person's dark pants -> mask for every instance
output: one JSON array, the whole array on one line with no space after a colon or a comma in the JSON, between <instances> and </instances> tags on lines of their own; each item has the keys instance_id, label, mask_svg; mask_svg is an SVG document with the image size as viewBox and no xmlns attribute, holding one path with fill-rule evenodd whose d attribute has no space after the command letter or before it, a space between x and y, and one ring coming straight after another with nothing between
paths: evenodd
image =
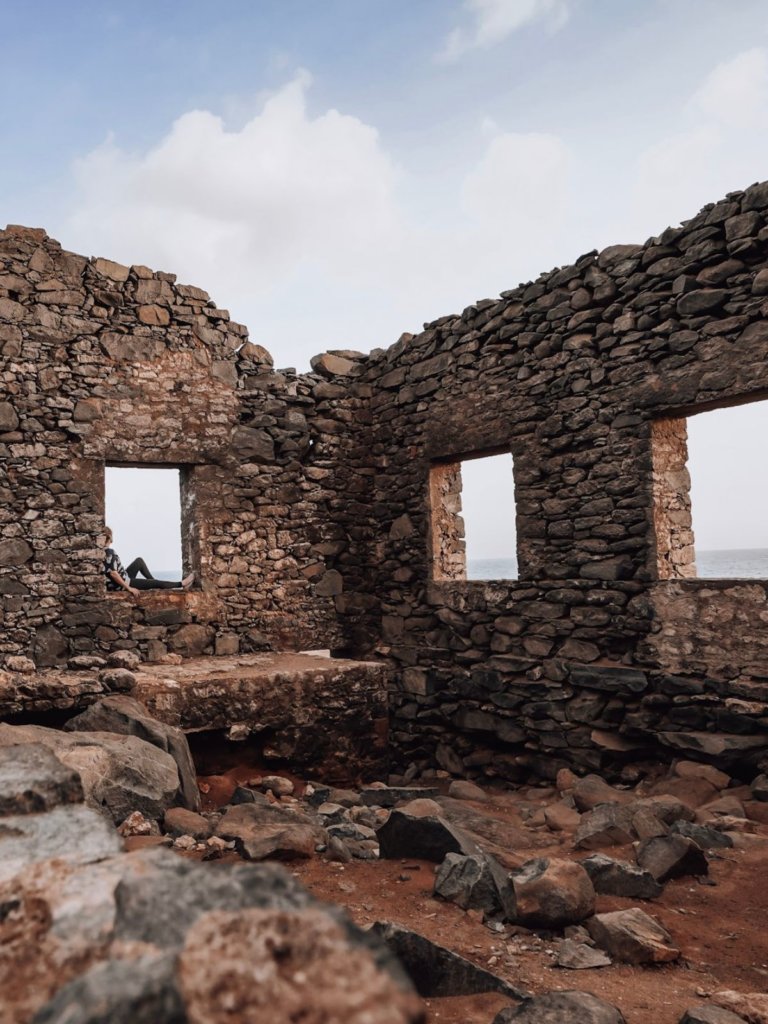
<instances>
[{"instance_id":1,"label":"person's dark pants","mask_svg":"<svg viewBox=\"0 0 768 1024\"><path fill-rule=\"evenodd\" d=\"M176 589L181 588L181 582L168 581L155 579L152 575L143 559L139 557L135 559L125 568L130 581L130 585L135 588L141 590L168 589ZM146 578L143 579L137 579L139 572Z\"/></svg>"}]
</instances>

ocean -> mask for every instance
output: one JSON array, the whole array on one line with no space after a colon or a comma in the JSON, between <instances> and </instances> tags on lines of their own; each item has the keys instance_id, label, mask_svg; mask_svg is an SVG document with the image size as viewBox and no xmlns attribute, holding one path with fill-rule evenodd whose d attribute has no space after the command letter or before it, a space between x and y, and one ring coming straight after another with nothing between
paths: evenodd
<instances>
[{"instance_id":1,"label":"ocean","mask_svg":"<svg viewBox=\"0 0 768 1024\"><path fill-rule=\"evenodd\" d=\"M733 549L735 550L697 551L697 572L698 578L720 579L768 579L768 549ZM517 578L517 560L508 558L472 559L468 560L467 578L471 580L500 580ZM158 579L181 580L181 569L160 571L155 574Z\"/></svg>"},{"instance_id":2,"label":"ocean","mask_svg":"<svg viewBox=\"0 0 768 1024\"><path fill-rule=\"evenodd\" d=\"M697 551L697 577L705 579L768 579L768 549L733 549L735 550ZM467 578L471 580L500 580L517 578L517 560L508 558L497 559L472 559L468 560Z\"/></svg>"}]
</instances>

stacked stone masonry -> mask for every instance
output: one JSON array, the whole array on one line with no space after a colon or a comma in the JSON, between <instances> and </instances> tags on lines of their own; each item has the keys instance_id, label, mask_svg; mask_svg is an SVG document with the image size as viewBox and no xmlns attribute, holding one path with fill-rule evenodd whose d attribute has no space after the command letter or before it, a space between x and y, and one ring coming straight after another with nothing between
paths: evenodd
<instances>
[{"instance_id":1,"label":"stacked stone masonry","mask_svg":"<svg viewBox=\"0 0 768 1024\"><path fill-rule=\"evenodd\" d=\"M309 374L273 370L270 357L198 289L177 285L172 275L71 255L38 230L11 228L0 235L0 599L0 657L29 656L41 667L125 646L152 661L168 651L189 654L324 647L356 657L377 656L394 668L390 735L398 760L436 762L454 772L520 778L534 770L550 777L565 762L593 768L646 756L693 756L764 769L768 755L768 582L696 580L684 419L695 412L768 397L768 182L734 194L642 245L615 245L430 325L369 356L337 351L317 357ZM100 549L104 464L171 465L182 467L186 566L199 574L200 589L138 604L104 593ZM459 578L463 555L456 466L465 457L502 451L513 455L519 568L517 581L470 582Z\"/></svg>"}]
</instances>

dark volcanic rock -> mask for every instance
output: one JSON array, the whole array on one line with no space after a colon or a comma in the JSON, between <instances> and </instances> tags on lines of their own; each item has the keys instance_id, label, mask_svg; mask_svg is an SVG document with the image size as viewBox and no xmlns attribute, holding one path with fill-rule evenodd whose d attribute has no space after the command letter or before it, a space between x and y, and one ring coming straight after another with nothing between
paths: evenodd
<instances>
[{"instance_id":1,"label":"dark volcanic rock","mask_svg":"<svg viewBox=\"0 0 768 1024\"><path fill-rule=\"evenodd\" d=\"M50 749L39 743L25 743L17 745L0 747L0 815L36 813L64 804L81 802L84 798L83 790L79 775L72 769L62 764Z\"/></svg>"},{"instance_id":2,"label":"dark volcanic rock","mask_svg":"<svg viewBox=\"0 0 768 1024\"><path fill-rule=\"evenodd\" d=\"M629 863L617 860L601 854L594 854L581 862L582 867L586 870L597 893L631 898L652 899L660 895L664 887L647 871Z\"/></svg>"},{"instance_id":3,"label":"dark volcanic rock","mask_svg":"<svg viewBox=\"0 0 768 1024\"><path fill-rule=\"evenodd\" d=\"M704 825L700 825L685 821L678 821L673 824L670 830L670 834L679 834L692 840L703 850L715 848L729 848L733 846L733 841L730 836L711 827Z\"/></svg>"},{"instance_id":4,"label":"dark volcanic rock","mask_svg":"<svg viewBox=\"0 0 768 1024\"><path fill-rule=\"evenodd\" d=\"M632 841L635 837L632 811L629 807L618 804L601 804L583 814L574 837L574 846L578 848L593 849L613 845L624 845Z\"/></svg>"},{"instance_id":5,"label":"dark volcanic rock","mask_svg":"<svg viewBox=\"0 0 768 1024\"><path fill-rule=\"evenodd\" d=\"M625 1018L616 1008L592 994L578 991L548 992L525 1001L519 1007L502 1009L494 1018L493 1024L563 1024L625 1024Z\"/></svg>"},{"instance_id":6,"label":"dark volcanic rock","mask_svg":"<svg viewBox=\"0 0 768 1024\"><path fill-rule=\"evenodd\" d=\"M650 839L639 844L636 855L639 866L649 872L658 882L663 883L675 878L691 875L700 876L708 874L708 864L705 854L695 841L683 835L675 834L667 836Z\"/></svg>"},{"instance_id":7,"label":"dark volcanic rock","mask_svg":"<svg viewBox=\"0 0 768 1024\"><path fill-rule=\"evenodd\" d=\"M387 946L402 964L420 995L425 998L474 994L486 992L498 992L516 999L525 998L526 994L501 978L443 947L412 931L391 922L375 922L370 930L385 942Z\"/></svg>"},{"instance_id":8,"label":"dark volcanic rock","mask_svg":"<svg viewBox=\"0 0 768 1024\"><path fill-rule=\"evenodd\" d=\"M458 828L451 825L441 816L423 816L410 814L405 810L393 810L388 819L376 832L380 847L380 856L387 859L414 858L441 863L449 852L469 855L480 853L478 846Z\"/></svg>"},{"instance_id":9,"label":"dark volcanic rock","mask_svg":"<svg viewBox=\"0 0 768 1024\"><path fill-rule=\"evenodd\" d=\"M492 857L485 855L465 856L450 852L440 866L435 877L434 894L465 909L479 909L489 916L500 915L509 920L514 920L516 909L515 894L508 874Z\"/></svg>"}]
</instances>

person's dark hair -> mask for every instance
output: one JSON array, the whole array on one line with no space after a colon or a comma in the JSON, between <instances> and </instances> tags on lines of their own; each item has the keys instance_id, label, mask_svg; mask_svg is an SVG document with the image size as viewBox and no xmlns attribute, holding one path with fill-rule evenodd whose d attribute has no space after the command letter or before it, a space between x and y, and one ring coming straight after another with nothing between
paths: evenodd
<instances>
[{"instance_id":1,"label":"person's dark hair","mask_svg":"<svg viewBox=\"0 0 768 1024\"><path fill-rule=\"evenodd\" d=\"M107 544L111 543L113 536L111 528L105 525L104 529L104 533L106 538Z\"/></svg>"}]
</instances>

